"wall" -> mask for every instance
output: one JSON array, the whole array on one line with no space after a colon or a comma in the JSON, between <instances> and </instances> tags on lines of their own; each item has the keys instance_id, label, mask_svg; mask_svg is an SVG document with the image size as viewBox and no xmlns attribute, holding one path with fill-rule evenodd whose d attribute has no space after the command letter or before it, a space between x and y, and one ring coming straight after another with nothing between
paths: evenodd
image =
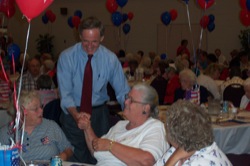
<instances>
[{"instance_id":1,"label":"wall","mask_svg":"<svg viewBox=\"0 0 250 166\"><path fill-rule=\"evenodd\" d=\"M164 28L161 23L160 16L164 11L169 11L172 9L176 9L178 13L178 16L176 20L166 27L166 29L172 27L173 30L179 25L188 25L187 12L184 2L180 0L128 0L127 4L121 11L126 12L130 11L134 13L134 19L130 22L131 26L131 29L128 35L121 37L121 47L126 48L127 52L137 52L137 50L143 50L146 54L150 51L154 51L161 55L162 50L167 50L167 54L172 57L182 38L173 36L169 39L162 37L159 40L159 32L164 32ZM31 21L31 25L28 49L29 54L37 54L35 41L39 34L49 33L55 36L54 44L55 46L54 53L58 54L64 49L75 43L77 40L77 35L76 31L70 28L67 23L68 17L73 15L74 11L80 9L83 13L83 17L94 15L101 19L107 28L107 32L105 35L104 44L109 46L114 51L119 50L119 45L115 44L117 40L114 36L118 32L117 28L112 26L111 15L107 10L105 5L106 1L104 0L55 0L49 8L55 13L57 17L54 23L43 24L41 18L44 13ZM206 15L211 14L215 15L215 22L216 28L212 33L204 32L205 36L202 42L206 43L204 47L209 52L213 52L215 48L221 48L223 54L229 57L230 51L235 48L240 49L240 42L238 38L240 31L245 28L241 23L239 19L240 6L238 0L216 0L215 4L206 11ZM22 19L22 15L17 8L15 16L8 20L8 32L14 37L14 41L24 50L28 25L27 21ZM188 5L190 13L191 23L195 25L199 25L199 21L202 15L202 12L195 2L197 0L190 0ZM60 13L60 7L68 7L68 15L63 17ZM193 28L193 34L200 34L200 28ZM158 43L165 42L171 40L172 46ZM189 41L190 51L193 44ZM195 47L198 48L198 43L195 41Z\"/></svg>"}]
</instances>

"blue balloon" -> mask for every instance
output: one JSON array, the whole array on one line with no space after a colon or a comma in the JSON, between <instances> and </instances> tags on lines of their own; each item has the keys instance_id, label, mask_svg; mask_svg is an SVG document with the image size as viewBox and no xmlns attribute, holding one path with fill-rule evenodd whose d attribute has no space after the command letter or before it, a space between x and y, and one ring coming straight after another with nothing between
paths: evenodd
<instances>
[{"instance_id":1,"label":"blue balloon","mask_svg":"<svg viewBox=\"0 0 250 166\"><path fill-rule=\"evenodd\" d=\"M246 2L246 6L249 12L250 10L250 0L247 0Z\"/></svg>"},{"instance_id":2,"label":"blue balloon","mask_svg":"<svg viewBox=\"0 0 250 166\"><path fill-rule=\"evenodd\" d=\"M215 29L215 25L212 21L212 23L209 23L207 27L208 31L211 32Z\"/></svg>"},{"instance_id":3,"label":"blue balloon","mask_svg":"<svg viewBox=\"0 0 250 166\"><path fill-rule=\"evenodd\" d=\"M183 0L187 5L188 3L188 1L190 0Z\"/></svg>"},{"instance_id":4,"label":"blue balloon","mask_svg":"<svg viewBox=\"0 0 250 166\"><path fill-rule=\"evenodd\" d=\"M128 20L128 16L125 12L122 16L123 18L123 22L126 22Z\"/></svg>"},{"instance_id":5,"label":"blue balloon","mask_svg":"<svg viewBox=\"0 0 250 166\"><path fill-rule=\"evenodd\" d=\"M209 23L210 23L214 22L215 18L216 17L212 14L211 14L207 17L209 17Z\"/></svg>"},{"instance_id":6,"label":"blue balloon","mask_svg":"<svg viewBox=\"0 0 250 166\"><path fill-rule=\"evenodd\" d=\"M167 58L167 54L163 53L160 55L161 60L165 60Z\"/></svg>"},{"instance_id":7,"label":"blue balloon","mask_svg":"<svg viewBox=\"0 0 250 166\"><path fill-rule=\"evenodd\" d=\"M20 49L18 45L14 43L13 43L9 45L7 49L8 59L11 60L12 60L12 56L14 56L14 58L15 62L19 60L20 53Z\"/></svg>"},{"instance_id":8,"label":"blue balloon","mask_svg":"<svg viewBox=\"0 0 250 166\"><path fill-rule=\"evenodd\" d=\"M67 21L69 26L72 28L74 28L74 26L72 20L72 16L70 16Z\"/></svg>"},{"instance_id":9,"label":"blue balloon","mask_svg":"<svg viewBox=\"0 0 250 166\"><path fill-rule=\"evenodd\" d=\"M74 13L74 16L78 16L81 20L82 16L82 12L80 10L76 10Z\"/></svg>"},{"instance_id":10,"label":"blue balloon","mask_svg":"<svg viewBox=\"0 0 250 166\"><path fill-rule=\"evenodd\" d=\"M47 24L49 20L49 19L45 13L42 17L42 20L44 24Z\"/></svg>"},{"instance_id":11,"label":"blue balloon","mask_svg":"<svg viewBox=\"0 0 250 166\"><path fill-rule=\"evenodd\" d=\"M122 8L123 7L127 4L128 0L116 0L117 4Z\"/></svg>"},{"instance_id":12,"label":"blue balloon","mask_svg":"<svg viewBox=\"0 0 250 166\"><path fill-rule=\"evenodd\" d=\"M161 17L161 21L166 25L168 25L171 21L171 17L170 13L166 11L167 12L162 13Z\"/></svg>"},{"instance_id":13,"label":"blue balloon","mask_svg":"<svg viewBox=\"0 0 250 166\"><path fill-rule=\"evenodd\" d=\"M119 12L115 12L113 13L112 14L112 21L115 26L120 26L122 22L123 18L121 13Z\"/></svg>"},{"instance_id":14,"label":"blue balloon","mask_svg":"<svg viewBox=\"0 0 250 166\"><path fill-rule=\"evenodd\" d=\"M129 33L131 28L129 24L127 24L127 23L123 25L123 30L124 34L128 34Z\"/></svg>"}]
</instances>

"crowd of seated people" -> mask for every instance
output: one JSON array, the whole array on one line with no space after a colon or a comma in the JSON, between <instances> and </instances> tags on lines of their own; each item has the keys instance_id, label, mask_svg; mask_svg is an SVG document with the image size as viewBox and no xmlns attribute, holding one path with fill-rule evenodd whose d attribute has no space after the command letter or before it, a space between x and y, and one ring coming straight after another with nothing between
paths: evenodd
<instances>
[{"instance_id":1,"label":"crowd of seated people","mask_svg":"<svg viewBox=\"0 0 250 166\"><path fill-rule=\"evenodd\" d=\"M250 66L248 60L248 53L244 51L238 52L236 49L232 50L230 54L232 59L229 61L219 48L215 48L215 53L208 53L205 51L200 49L197 52L197 63L195 64L189 60L186 53L179 53L177 57L173 60L167 58L159 61L159 56L149 51L148 55L144 53L143 57L140 61L136 58L138 54L134 54L134 59L131 53L129 55L133 62L137 60L138 64L137 70L143 69L144 75L144 80L151 79L150 83L159 76L163 75L162 79L166 80L166 84L165 88L160 88L165 90L164 98L160 97L160 104L165 104L170 105L180 98L188 98L190 96L190 92L194 97L194 88L198 86L199 91L203 93L199 99L200 100L199 104L206 103L209 99L223 101L223 94L225 88L232 84L238 84L242 86L244 80L250 76ZM189 79L192 78L192 86L190 84L189 90L187 95L187 90L183 92L183 85L181 86L180 74L183 70L188 71L185 69L189 69L194 72L195 77L189 77ZM164 61L169 67L165 67L165 72L160 74L155 71L160 69L159 62ZM154 82L153 87L164 87L160 83L158 84ZM163 92L158 90L158 95L162 96ZM242 98L242 93L241 93L235 97ZM240 104L236 104L237 108ZM191 91L191 86L193 89ZM185 94L187 96L182 96Z\"/></svg>"}]
</instances>

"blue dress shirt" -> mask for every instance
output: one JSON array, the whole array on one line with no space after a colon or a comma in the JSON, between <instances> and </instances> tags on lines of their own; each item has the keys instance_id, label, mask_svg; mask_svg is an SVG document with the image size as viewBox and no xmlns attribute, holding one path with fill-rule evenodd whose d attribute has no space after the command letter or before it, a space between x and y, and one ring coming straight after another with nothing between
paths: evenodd
<instances>
[{"instance_id":1,"label":"blue dress shirt","mask_svg":"<svg viewBox=\"0 0 250 166\"><path fill-rule=\"evenodd\" d=\"M125 98L125 94L129 92L130 88L128 84L125 76L123 72L121 64L115 54L102 45L101 44L94 54L91 61L93 76L92 101L92 106L97 106L102 104L109 100L109 97L107 91L107 86L108 82L111 84L115 91L116 97L118 101L123 107ZM79 107L81 102L82 88L83 78L86 62L87 64L88 57L87 53L83 49L81 43L78 43L73 46L63 51L60 56L58 61L57 70L57 75L61 100L61 106L64 112L68 115L67 108L72 107Z\"/></svg>"}]
</instances>

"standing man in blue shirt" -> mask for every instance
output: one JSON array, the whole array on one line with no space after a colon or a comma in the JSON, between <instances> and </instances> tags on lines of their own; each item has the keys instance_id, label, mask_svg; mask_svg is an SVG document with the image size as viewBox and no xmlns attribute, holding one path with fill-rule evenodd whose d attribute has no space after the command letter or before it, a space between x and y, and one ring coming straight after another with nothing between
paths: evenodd
<instances>
[{"instance_id":1,"label":"standing man in blue shirt","mask_svg":"<svg viewBox=\"0 0 250 166\"><path fill-rule=\"evenodd\" d=\"M88 59L88 55L92 56L91 60L92 72L92 107L91 124L97 136L99 137L108 132L110 127L109 122L109 111L105 103L110 99L107 92L107 84L110 83L115 91L116 97L119 103L123 106L125 98L125 94L129 92L130 88L128 85L120 63L115 54L102 45L100 44L104 38L104 26L96 17L89 17L82 21L79 26L79 33L81 41L78 43L67 49L62 52L59 58L57 68L57 73L59 88L61 99L61 105L63 112L61 118L62 127L68 139L75 148L73 157L70 159L73 161L95 164L96 160L91 155L86 144L83 131L78 128L77 123L80 116L80 109L82 93L82 87L84 79L84 72Z\"/></svg>"}]
</instances>

